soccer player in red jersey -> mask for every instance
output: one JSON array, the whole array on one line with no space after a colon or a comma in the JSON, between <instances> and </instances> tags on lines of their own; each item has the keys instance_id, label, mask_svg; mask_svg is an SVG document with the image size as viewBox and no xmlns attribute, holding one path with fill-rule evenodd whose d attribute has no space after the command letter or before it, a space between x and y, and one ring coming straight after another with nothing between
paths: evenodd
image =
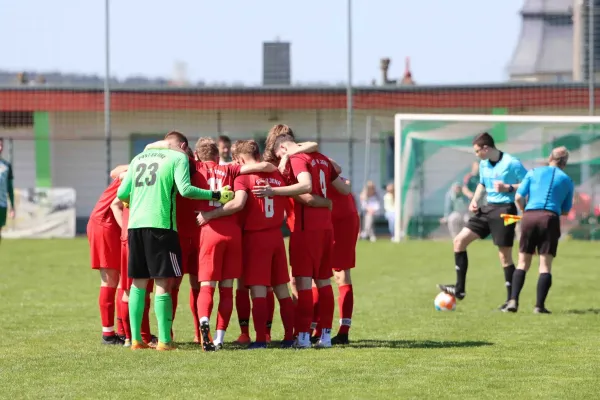
<instances>
[{"instance_id":1,"label":"soccer player in red jersey","mask_svg":"<svg viewBox=\"0 0 600 400\"><path fill-rule=\"evenodd\" d=\"M340 318L340 326L337 334L332 340L332 344L339 345L349 344L348 335L351 323L354 302L353 289L350 270L356 266L356 246L360 229L359 215L357 209L355 200L352 194L342 194L332 187L327 191L333 204L332 219L334 234L334 241L332 267L335 281L338 286L339 295L338 300L338 307ZM342 170L332 161L334 167L338 173ZM350 185L349 181L345 180L346 184Z\"/></svg>"},{"instance_id":2,"label":"soccer player in red jersey","mask_svg":"<svg viewBox=\"0 0 600 400\"><path fill-rule=\"evenodd\" d=\"M250 289L252 297L252 312L256 334L256 341L250 345L249 349L267 348L267 326L269 315L268 298L267 300L268 288L272 287L279 301L281 315L284 327L284 338L281 344L281 348L289 348L293 345L294 307L287 284L289 279L285 249L281 227L284 217L284 211L287 200L282 196L258 198L250 193L255 185L278 187L285 186L285 181L279 172L240 175L234 180L235 196L230 203L221 208L202 213L202 219L207 222L230 215L242 210L243 238L243 256L244 262L243 281ZM244 166L255 165L261 161L258 144L254 140L236 141L234 157Z\"/></svg>"},{"instance_id":3,"label":"soccer player in red jersey","mask_svg":"<svg viewBox=\"0 0 600 400\"><path fill-rule=\"evenodd\" d=\"M100 271L101 283L99 297L99 304L102 327L102 344L123 345L123 340L116 335L114 330L115 308L115 298L119 282L120 262L120 229L111 210L111 204L116 195L120 183L120 179L115 179L102 194L91 213L87 227L87 233L90 249L91 267Z\"/></svg>"},{"instance_id":4,"label":"soccer player in red jersey","mask_svg":"<svg viewBox=\"0 0 600 400\"><path fill-rule=\"evenodd\" d=\"M200 292L198 298L198 317L200 324L201 343L204 351L213 351L222 347L226 330L230 320L233 309L233 280L241 277L242 271L242 246L241 231L238 215L230 215L204 224L201 212L198 216L198 224L202 225L199 236L199 255L198 278L200 285ZM192 184L200 188L219 190L227 186L232 187L236 177L242 173L248 173L270 171L276 171L275 167L268 163L260 163L243 167L237 164L219 165L219 154L217 146L211 138L201 138L196 145L196 158L201 162L197 168L197 172L192 177ZM213 305L213 298L217 281L219 285L219 301L216 331L216 338L212 340L209 321ZM209 201L200 201L197 210L207 212L221 206L219 202Z\"/></svg>"},{"instance_id":5,"label":"soccer player in red jersey","mask_svg":"<svg viewBox=\"0 0 600 400\"><path fill-rule=\"evenodd\" d=\"M298 334L295 345L298 349L311 347L310 330L313 314L312 280L314 279L319 292L320 306L320 323L322 327L322 335L315 347L331 347L331 331L334 309L334 299L330 279L332 275L333 229L330 209L323 207L311 207L299 201L295 201L295 225L290 240L290 260L298 291L295 329ZM291 172L297 183L288 187L256 186L252 192L260 197L270 197L280 195L289 196L293 189L301 186L312 195L327 199L327 190L329 182L337 190L345 194L350 193L350 188L338 175L328 158L319 153L293 155L290 159ZM273 149L278 157L285 155L289 149L296 145L294 138L290 135L280 135L275 140Z\"/></svg>"}]
</instances>

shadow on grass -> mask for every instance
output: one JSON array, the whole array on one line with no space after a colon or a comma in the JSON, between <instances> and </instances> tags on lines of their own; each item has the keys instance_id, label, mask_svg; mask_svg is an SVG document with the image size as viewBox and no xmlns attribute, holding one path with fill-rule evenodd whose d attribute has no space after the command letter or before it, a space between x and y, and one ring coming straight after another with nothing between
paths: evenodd
<instances>
[{"instance_id":1,"label":"shadow on grass","mask_svg":"<svg viewBox=\"0 0 600 400\"><path fill-rule=\"evenodd\" d=\"M356 340L345 346L333 346L339 348L347 348L364 349L381 348L404 349L428 349L451 348L462 348L492 346L494 343L482 341L442 341L420 340ZM191 342L178 342L177 346L179 350L188 351L201 351L201 345ZM224 350L245 350L247 346L230 343L226 343ZM274 340L268 347L272 349L278 349L280 343Z\"/></svg>"},{"instance_id":2,"label":"shadow on grass","mask_svg":"<svg viewBox=\"0 0 600 400\"><path fill-rule=\"evenodd\" d=\"M480 341L442 341L420 340L355 340L345 347L358 348L388 348L411 349L425 349L448 348L457 348L480 347L494 345L490 342Z\"/></svg>"},{"instance_id":3,"label":"shadow on grass","mask_svg":"<svg viewBox=\"0 0 600 400\"><path fill-rule=\"evenodd\" d=\"M573 309L565 311L566 314L585 315L586 314L600 314L600 309L597 309L591 308L589 309Z\"/></svg>"}]
</instances>

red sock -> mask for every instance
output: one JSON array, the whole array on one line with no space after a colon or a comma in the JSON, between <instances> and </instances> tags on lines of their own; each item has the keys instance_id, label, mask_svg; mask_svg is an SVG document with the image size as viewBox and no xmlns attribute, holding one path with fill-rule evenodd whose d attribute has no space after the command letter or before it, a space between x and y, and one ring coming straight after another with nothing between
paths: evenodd
<instances>
[{"instance_id":1,"label":"red sock","mask_svg":"<svg viewBox=\"0 0 600 400\"><path fill-rule=\"evenodd\" d=\"M235 302L236 304L236 309L241 332L243 334L249 335L249 322L251 311L250 298L248 290L241 290L237 289L236 292Z\"/></svg>"},{"instance_id":2,"label":"red sock","mask_svg":"<svg viewBox=\"0 0 600 400\"><path fill-rule=\"evenodd\" d=\"M204 317L210 319L212 313L213 305L213 300L215 288L208 286L201 286L200 291L198 296L197 305L198 314L197 316L198 320Z\"/></svg>"},{"instance_id":3,"label":"red sock","mask_svg":"<svg viewBox=\"0 0 600 400\"><path fill-rule=\"evenodd\" d=\"M309 332L313 313L313 307L312 290L308 289L309 290L298 290L298 296L295 313L295 332L296 334Z\"/></svg>"},{"instance_id":4,"label":"red sock","mask_svg":"<svg viewBox=\"0 0 600 400\"><path fill-rule=\"evenodd\" d=\"M312 287L313 305L313 312L311 328L313 328L315 332L312 332L312 336L320 337L321 333L321 328L319 323L320 319L319 298L319 289L315 286Z\"/></svg>"},{"instance_id":5,"label":"red sock","mask_svg":"<svg viewBox=\"0 0 600 400\"><path fill-rule=\"evenodd\" d=\"M230 320L233 310L233 288L221 288L220 286L219 291L220 298L219 299L218 313L216 329L226 331L229 324Z\"/></svg>"},{"instance_id":6,"label":"red sock","mask_svg":"<svg viewBox=\"0 0 600 400\"><path fill-rule=\"evenodd\" d=\"M332 327L333 317L335 305L334 297L333 292L331 285L327 285L319 289L319 301L320 315L319 324L321 329L331 329Z\"/></svg>"},{"instance_id":7,"label":"red sock","mask_svg":"<svg viewBox=\"0 0 600 400\"><path fill-rule=\"evenodd\" d=\"M126 338L131 340L131 330L129 316L129 309L128 302L121 302L121 316L124 330L124 334Z\"/></svg>"},{"instance_id":8,"label":"red sock","mask_svg":"<svg viewBox=\"0 0 600 400\"><path fill-rule=\"evenodd\" d=\"M116 288L114 288L103 286L105 287L100 287L99 300L99 304L101 320L102 326L103 336L113 336L114 334L115 302Z\"/></svg>"},{"instance_id":9,"label":"red sock","mask_svg":"<svg viewBox=\"0 0 600 400\"><path fill-rule=\"evenodd\" d=\"M152 337L150 328L149 315L151 303L150 295L147 291L145 299L145 304L141 327L141 333L142 339L145 343L149 343L152 341Z\"/></svg>"},{"instance_id":10,"label":"red sock","mask_svg":"<svg viewBox=\"0 0 600 400\"><path fill-rule=\"evenodd\" d=\"M193 316L194 328L194 333L196 339L200 337L199 325L198 312L198 308L197 303L200 291L192 288L190 288L189 305Z\"/></svg>"},{"instance_id":11,"label":"red sock","mask_svg":"<svg viewBox=\"0 0 600 400\"><path fill-rule=\"evenodd\" d=\"M344 285L339 287L339 294L338 303L340 318L340 326L338 334L348 334L351 325L351 321L353 310L353 287L350 283L350 285Z\"/></svg>"},{"instance_id":12,"label":"red sock","mask_svg":"<svg viewBox=\"0 0 600 400\"><path fill-rule=\"evenodd\" d=\"M279 300L280 311L280 315L283 323L284 329L284 340L293 340L294 328L294 305L293 301L291 297L287 297Z\"/></svg>"},{"instance_id":13,"label":"red sock","mask_svg":"<svg viewBox=\"0 0 600 400\"><path fill-rule=\"evenodd\" d=\"M275 303L275 298L274 293L272 290L268 290L267 293L266 300L267 304L266 327L266 332L269 336L271 333L271 329L274 315Z\"/></svg>"},{"instance_id":14,"label":"red sock","mask_svg":"<svg viewBox=\"0 0 600 400\"><path fill-rule=\"evenodd\" d=\"M119 288L117 289L116 300L116 307L117 329L117 334L120 336L125 336L124 325L123 327L122 316L122 308L123 289Z\"/></svg>"},{"instance_id":15,"label":"red sock","mask_svg":"<svg viewBox=\"0 0 600 400\"><path fill-rule=\"evenodd\" d=\"M263 297L252 299L252 314L254 326L256 333L256 342L266 342L266 334L267 312L267 300Z\"/></svg>"}]
</instances>

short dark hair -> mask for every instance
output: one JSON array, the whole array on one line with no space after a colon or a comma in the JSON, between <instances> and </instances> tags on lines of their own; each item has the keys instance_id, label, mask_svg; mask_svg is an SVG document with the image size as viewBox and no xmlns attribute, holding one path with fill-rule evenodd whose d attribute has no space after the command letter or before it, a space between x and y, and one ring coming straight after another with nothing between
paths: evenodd
<instances>
[{"instance_id":1,"label":"short dark hair","mask_svg":"<svg viewBox=\"0 0 600 400\"><path fill-rule=\"evenodd\" d=\"M172 137L176 138L179 142L184 143L185 143L186 146L189 146L189 142L186 136L181 133L182 132L175 131L171 131L165 135L165 140L171 137Z\"/></svg>"},{"instance_id":2,"label":"short dark hair","mask_svg":"<svg viewBox=\"0 0 600 400\"><path fill-rule=\"evenodd\" d=\"M231 139L226 135L219 135L218 138L218 142L222 142L231 145Z\"/></svg>"},{"instance_id":3,"label":"short dark hair","mask_svg":"<svg viewBox=\"0 0 600 400\"><path fill-rule=\"evenodd\" d=\"M273 150L275 153L280 146L280 145L287 142L295 142L295 140L293 136L288 134L284 134L277 137L273 145Z\"/></svg>"},{"instance_id":4,"label":"short dark hair","mask_svg":"<svg viewBox=\"0 0 600 400\"><path fill-rule=\"evenodd\" d=\"M485 146L492 148L495 148L495 143L493 138L489 133L485 132L479 134L473 139L472 144L475 145L482 147Z\"/></svg>"}]
</instances>

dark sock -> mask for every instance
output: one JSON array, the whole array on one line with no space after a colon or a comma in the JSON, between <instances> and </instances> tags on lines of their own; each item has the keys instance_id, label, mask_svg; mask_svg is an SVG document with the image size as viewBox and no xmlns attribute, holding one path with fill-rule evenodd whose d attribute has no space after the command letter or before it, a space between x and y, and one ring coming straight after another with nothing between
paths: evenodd
<instances>
[{"instance_id":1,"label":"dark sock","mask_svg":"<svg viewBox=\"0 0 600 400\"><path fill-rule=\"evenodd\" d=\"M537 287L537 298L536 307L545 308L545 301L549 291L552 284L552 275L549 273L543 273L539 275Z\"/></svg>"},{"instance_id":2,"label":"dark sock","mask_svg":"<svg viewBox=\"0 0 600 400\"><path fill-rule=\"evenodd\" d=\"M465 292L466 284L466 277L468 266L468 257L466 251L460 252L454 252L457 279L456 284L456 289L459 294Z\"/></svg>"},{"instance_id":3,"label":"dark sock","mask_svg":"<svg viewBox=\"0 0 600 400\"><path fill-rule=\"evenodd\" d=\"M526 270L516 269L512 276L512 283L511 287L512 291L510 298L511 299L515 300L518 305L520 293L524 285L526 274Z\"/></svg>"},{"instance_id":4,"label":"dark sock","mask_svg":"<svg viewBox=\"0 0 600 400\"><path fill-rule=\"evenodd\" d=\"M511 289L513 279L513 275L515 271L515 267L514 264L512 264L508 266L503 268L504 272L505 280L505 284L507 291L507 301L511 299L512 291L512 287Z\"/></svg>"}]
</instances>

